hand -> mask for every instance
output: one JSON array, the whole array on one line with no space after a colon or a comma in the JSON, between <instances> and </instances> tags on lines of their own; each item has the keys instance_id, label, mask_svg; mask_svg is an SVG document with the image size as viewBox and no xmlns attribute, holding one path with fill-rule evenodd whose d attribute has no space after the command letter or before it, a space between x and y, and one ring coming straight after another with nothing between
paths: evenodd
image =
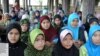
<instances>
[{"instance_id":1,"label":"hand","mask_svg":"<svg viewBox=\"0 0 100 56\"><path fill-rule=\"evenodd\" d=\"M52 47L52 43L48 41L46 41L46 46L50 47L51 45Z\"/></svg>"},{"instance_id":2,"label":"hand","mask_svg":"<svg viewBox=\"0 0 100 56\"><path fill-rule=\"evenodd\" d=\"M74 45L78 48L83 44L83 42L79 40L78 41L74 41Z\"/></svg>"}]
</instances>

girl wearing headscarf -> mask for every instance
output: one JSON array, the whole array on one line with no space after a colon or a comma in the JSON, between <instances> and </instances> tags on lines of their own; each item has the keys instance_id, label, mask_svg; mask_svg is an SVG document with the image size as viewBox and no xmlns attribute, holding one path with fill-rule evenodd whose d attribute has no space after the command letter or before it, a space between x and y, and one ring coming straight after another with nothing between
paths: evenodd
<instances>
[{"instance_id":1,"label":"girl wearing headscarf","mask_svg":"<svg viewBox=\"0 0 100 56\"><path fill-rule=\"evenodd\" d=\"M64 10L59 10L58 14L60 15L65 26L66 24L67 26L68 18L66 14L65 16Z\"/></svg>"},{"instance_id":2,"label":"girl wearing headscarf","mask_svg":"<svg viewBox=\"0 0 100 56\"><path fill-rule=\"evenodd\" d=\"M94 25L98 25L99 23L99 22L98 18L94 17L89 19L88 18L89 28L88 29L90 29L90 27ZM87 31L89 34L89 30Z\"/></svg>"},{"instance_id":3,"label":"girl wearing headscarf","mask_svg":"<svg viewBox=\"0 0 100 56\"><path fill-rule=\"evenodd\" d=\"M84 25L85 29L87 32L88 34L90 26L89 24L89 20L90 18L94 18L95 16L92 14L88 14L86 17L86 23Z\"/></svg>"},{"instance_id":4,"label":"girl wearing headscarf","mask_svg":"<svg viewBox=\"0 0 100 56\"><path fill-rule=\"evenodd\" d=\"M9 44L9 56L24 56L24 50L26 47L26 46L23 42L22 43L20 39L21 33L21 28L20 24L16 23L12 23L8 25L7 28L7 41Z\"/></svg>"},{"instance_id":5,"label":"girl wearing headscarf","mask_svg":"<svg viewBox=\"0 0 100 56\"><path fill-rule=\"evenodd\" d=\"M50 20L51 23L53 20L52 16L53 18L53 14L50 12L49 11L48 16Z\"/></svg>"},{"instance_id":6,"label":"girl wearing headscarf","mask_svg":"<svg viewBox=\"0 0 100 56\"><path fill-rule=\"evenodd\" d=\"M40 11L38 10L37 9L34 13L34 28L36 28L38 24L38 23L40 20Z\"/></svg>"},{"instance_id":7,"label":"girl wearing headscarf","mask_svg":"<svg viewBox=\"0 0 100 56\"><path fill-rule=\"evenodd\" d=\"M100 50L100 26L98 25L94 25L90 28L89 33L89 39L86 43L86 44L81 47L80 50L80 56L100 56L100 52L99 54Z\"/></svg>"},{"instance_id":8,"label":"girl wearing headscarf","mask_svg":"<svg viewBox=\"0 0 100 56\"><path fill-rule=\"evenodd\" d=\"M51 51L52 51L50 47L49 49L46 45L45 47L45 37L43 32L39 29L35 29L30 32L30 37L28 45L29 46L25 49L24 54L26 56L51 56Z\"/></svg>"},{"instance_id":9,"label":"girl wearing headscarf","mask_svg":"<svg viewBox=\"0 0 100 56\"><path fill-rule=\"evenodd\" d=\"M86 42L85 38L84 29L83 28L78 26L79 20L79 15L77 13L73 13L69 15L68 21L68 25L62 28L62 29L66 28L72 31L73 35L73 40L74 38L75 44L78 48L79 47L84 43Z\"/></svg>"},{"instance_id":10,"label":"girl wearing headscarf","mask_svg":"<svg viewBox=\"0 0 100 56\"><path fill-rule=\"evenodd\" d=\"M91 27L93 25L98 25L99 24L99 20L98 19L94 17L95 18L90 18L89 21L89 26Z\"/></svg>"},{"instance_id":11,"label":"girl wearing headscarf","mask_svg":"<svg viewBox=\"0 0 100 56\"><path fill-rule=\"evenodd\" d=\"M22 27L21 37L21 41L27 44L29 35L29 30L30 24L28 19L23 19L20 21L21 29Z\"/></svg>"},{"instance_id":12,"label":"girl wearing headscarf","mask_svg":"<svg viewBox=\"0 0 100 56\"><path fill-rule=\"evenodd\" d=\"M53 26L57 31L58 34L61 28L62 26L63 28L63 23L60 15L55 15L54 18Z\"/></svg>"},{"instance_id":13,"label":"girl wearing headscarf","mask_svg":"<svg viewBox=\"0 0 100 56\"><path fill-rule=\"evenodd\" d=\"M58 42L54 47L52 54L52 56L79 56L79 51L74 45L73 39L72 35L73 35L71 31L67 29L65 29L61 31L60 36Z\"/></svg>"},{"instance_id":14,"label":"girl wearing headscarf","mask_svg":"<svg viewBox=\"0 0 100 56\"><path fill-rule=\"evenodd\" d=\"M49 46L51 46L53 42L54 38L55 40L57 36L56 28L55 30L50 22L50 21L49 17L44 15L44 17L43 15L40 19L40 28L44 33L46 40L46 44Z\"/></svg>"},{"instance_id":15,"label":"girl wearing headscarf","mask_svg":"<svg viewBox=\"0 0 100 56\"><path fill-rule=\"evenodd\" d=\"M40 18L40 12L41 11L37 10L35 12L35 20L36 18L39 22Z\"/></svg>"}]
</instances>

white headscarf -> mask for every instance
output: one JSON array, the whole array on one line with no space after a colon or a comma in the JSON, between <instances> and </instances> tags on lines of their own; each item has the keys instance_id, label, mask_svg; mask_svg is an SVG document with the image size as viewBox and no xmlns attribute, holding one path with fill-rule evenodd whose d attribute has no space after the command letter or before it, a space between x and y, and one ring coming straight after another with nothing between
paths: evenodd
<instances>
[{"instance_id":1,"label":"white headscarf","mask_svg":"<svg viewBox=\"0 0 100 56\"><path fill-rule=\"evenodd\" d=\"M69 32L72 36L72 32L70 30L66 29L64 29L60 34L60 40L62 41Z\"/></svg>"}]
</instances>

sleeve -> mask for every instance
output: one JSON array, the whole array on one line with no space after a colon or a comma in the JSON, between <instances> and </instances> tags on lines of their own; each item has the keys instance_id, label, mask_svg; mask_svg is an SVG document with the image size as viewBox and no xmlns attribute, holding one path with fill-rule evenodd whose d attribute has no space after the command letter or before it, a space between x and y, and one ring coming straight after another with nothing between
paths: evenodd
<instances>
[{"instance_id":1,"label":"sleeve","mask_svg":"<svg viewBox=\"0 0 100 56\"><path fill-rule=\"evenodd\" d=\"M86 41L88 40L88 34L85 30L84 32Z\"/></svg>"},{"instance_id":2,"label":"sleeve","mask_svg":"<svg viewBox=\"0 0 100 56\"><path fill-rule=\"evenodd\" d=\"M24 51L24 56L32 56L32 53L31 52L27 47Z\"/></svg>"},{"instance_id":3,"label":"sleeve","mask_svg":"<svg viewBox=\"0 0 100 56\"><path fill-rule=\"evenodd\" d=\"M82 43L86 43L86 40L84 32L85 30L84 29L80 27L79 30L79 40L82 41L84 42Z\"/></svg>"},{"instance_id":4,"label":"sleeve","mask_svg":"<svg viewBox=\"0 0 100 56\"><path fill-rule=\"evenodd\" d=\"M81 46L79 50L80 56L88 56L87 51L85 47L86 46L82 46L82 48Z\"/></svg>"}]
</instances>

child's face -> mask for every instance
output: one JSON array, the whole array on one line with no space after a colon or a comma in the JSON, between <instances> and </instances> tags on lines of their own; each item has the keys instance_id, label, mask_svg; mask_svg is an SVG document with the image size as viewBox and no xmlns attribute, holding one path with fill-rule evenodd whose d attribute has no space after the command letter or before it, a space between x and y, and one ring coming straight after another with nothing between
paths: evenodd
<instances>
[{"instance_id":1,"label":"child's face","mask_svg":"<svg viewBox=\"0 0 100 56\"><path fill-rule=\"evenodd\" d=\"M60 21L57 17L55 20L55 24L58 25L62 24L61 23L61 19Z\"/></svg>"},{"instance_id":2,"label":"child's face","mask_svg":"<svg viewBox=\"0 0 100 56\"><path fill-rule=\"evenodd\" d=\"M77 27L78 25L78 21L79 20L75 19L71 22L72 27Z\"/></svg>"},{"instance_id":3,"label":"child's face","mask_svg":"<svg viewBox=\"0 0 100 56\"><path fill-rule=\"evenodd\" d=\"M35 49L39 50L43 50L43 49L45 45L45 39L43 35L38 35L36 39L35 38L35 43L33 45Z\"/></svg>"},{"instance_id":4,"label":"child's face","mask_svg":"<svg viewBox=\"0 0 100 56\"><path fill-rule=\"evenodd\" d=\"M50 27L50 22L46 19L44 19L41 24L42 28L45 29L49 29Z\"/></svg>"},{"instance_id":5,"label":"child's face","mask_svg":"<svg viewBox=\"0 0 100 56\"><path fill-rule=\"evenodd\" d=\"M61 42L62 46L67 49L70 49L71 48L73 44L73 40L71 35L69 34L65 36L65 37Z\"/></svg>"},{"instance_id":6,"label":"child's face","mask_svg":"<svg viewBox=\"0 0 100 56\"><path fill-rule=\"evenodd\" d=\"M94 21L95 22L93 22L89 25L92 26L98 24L98 23Z\"/></svg>"},{"instance_id":7,"label":"child's face","mask_svg":"<svg viewBox=\"0 0 100 56\"><path fill-rule=\"evenodd\" d=\"M20 35L17 29L12 29L8 34L8 38L9 42L14 44L14 43L18 42L18 41L20 37Z\"/></svg>"},{"instance_id":8,"label":"child's face","mask_svg":"<svg viewBox=\"0 0 100 56\"><path fill-rule=\"evenodd\" d=\"M36 12L35 15L38 16L39 16L39 12Z\"/></svg>"},{"instance_id":9,"label":"child's face","mask_svg":"<svg viewBox=\"0 0 100 56\"><path fill-rule=\"evenodd\" d=\"M96 31L92 37L92 40L94 44L99 45L100 45L100 31Z\"/></svg>"},{"instance_id":10,"label":"child's face","mask_svg":"<svg viewBox=\"0 0 100 56\"><path fill-rule=\"evenodd\" d=\"M48 16L50 18L52 18L52 14L49 13Z\"/></svg>"},{"instance_id":11,"label":"child's face","mask_svg":"<svg viewBox=\"0 0 100 56\"><path fill-rule=\"evenodd\" d=\"M26 32L28 29L28 25L26 24L22 24L21 27L22 28L22 32Z\"/></svg>"},{"instance_id":12,"label":"child's face","mask_svg":"<svg viewBox=\"0 0 100 56\"><path fill-rule=\"evenodd\" d=\"M62 12L60 12L60 16L63 17L64 15L64 13Z\"/></svg>"}]
</instances>

